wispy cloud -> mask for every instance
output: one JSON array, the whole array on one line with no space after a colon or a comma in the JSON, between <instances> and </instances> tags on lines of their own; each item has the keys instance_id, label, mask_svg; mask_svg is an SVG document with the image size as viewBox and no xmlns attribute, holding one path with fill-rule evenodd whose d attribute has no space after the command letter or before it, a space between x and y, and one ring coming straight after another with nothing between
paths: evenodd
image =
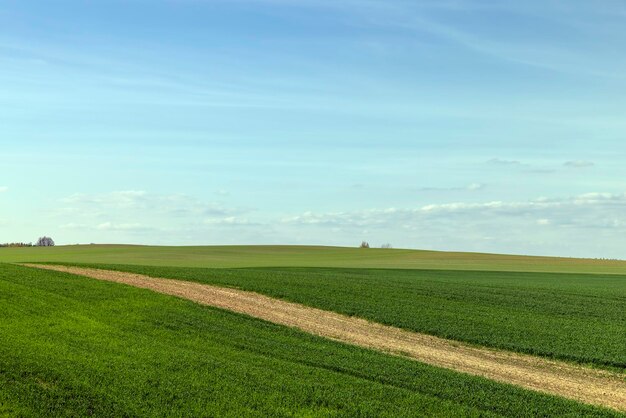
<instances>
[{"instance_id":1,"label":"wispy cloud","mask_svg":"<svg viewBox=\"0 0 626 418\"><path fill-rule=\"evenodd\" d=\"M561 218L561 225L595 226L600 225L622 225L622 221L626 226L626 212L621 211L626 208L626 194L594 193L589 193L567 198L542 198L526 201L493 201L478 203L460 202L423 205L417 208L397 208L373 209L364 211L319 213L307 212L303 214L282 219L285 223L352 225L385 225L396 220L409 221L416 221L461 214L470 216L476 219L484 219L489 220L491 216L495 215L507 217L524 217L531 216L538 219L547 219L546 215L552 215L552 219ZM571 212L583 212L589 210L598 211L583 216L571 217ZM598 216L598 212L602 212L605 216ZM607 215L612 221L608 220Z\"/></svg>"},{"instance_id":2,"label":"wispy cloud","mask_svg":"<svg viewBox=\"0 0 626 418\"><path fill-rule=\"evenodd\" d=\"M577 160L573 161L568 161L563 164L565 167L572 168L586 168L593 167L595 164L593 162L584 160Z\"/></svg>"},{"instance_id":3,"label":"wispy cloud","mask_svg":"<svg viewBox=\"0 0 626 418\"><path fill-rule=\"evenodd\" d=\"M139 223L119 223L105 222L96 226L96 229L100 230L111 231L120 231L143 232L148 231L159 230L157 229L143 226Z\"/></svg>"},{"instance_id":4,"label":"wispy cloud","mask_svg":"<svg viewBox=\"0 0 626 418\"><path fill-rule=\"evenodd\" d=\"M167 195L133 190L96 194L75 194L60 200L61 208L54 213L58 219L72 219L69 223L61 224L60 228L68 230L103 231L108 232L141 233L164 231L187 231L194 228L194 225L201 227L207 225L244 225L250 223L238 217L251 210L234 207L230 207L218 202L203 201L183 194L175 194Z\"/></svg>"},{"instance_id":5,"label":"wispy cloud","mask_svg":"<svg viewBox=\"0 0 626 418\"><path fill-rule=\"evenodd\" d=\"M427 192L447 192L464 191L468 191L472 192L481 190L485 189L486 185L482 183L474 182L468 184L464 186L450 187L422 187L417 190Z\"/></svg>"},{"instance_id":6,"label":"wispy cloud","mask_svg":"<svg viewBox=\"0 0 626 418\"><path fill-rule=\"evenodd\" d=\"M229 217L217 218L209 218L204 220L203 223L204 225L213 226L227 226L225 227L234 226L255 226L262 225L262 223L252 221L247 218L243 217L227 216Z\"/></svg>"},{"instance_id":7,"label":"wispy cloud","mask_svg":"<svg viewBox=\"0 0 626 418\"><path fill-rule=\"evenodd\" d=\"M400 246L481 251L569 255L599 255L603 253L607 256L624 257L625 253L614 247L626 230L626 194L590 193L566 198L542 198L526 201L504 201L435 203L413 208L391 208L344 212L307 212L281 219L282 223L308 229L312 231L325 231L331 234L394 241ZM580 251L574 240L584 240L588 244L593 243L599 251L595 253Z\"/></svg>"},{"instance_id":8,"label":"wispy cloud","mask_svg":"<svg viewBox=\"0 0 626 418\"><path fill-rule=\"evenodd\" d=\"M584 160L568 161L562 164L553 162L551 163L530 163L517 160L511 160L496 158L486 161L486 164L496 167L499 167L505 169L514 169L520 172L531 174L552 174L557 172L564 167L567 168L587 168L595 165L593 162Z\"/></svg>"},{"instance_id":9,"label":"wispy cloud","mask_svg":"<svg viewBox=\"0 0 626 418\"><path fill-rule=\"evenodd\" d=\"M527 165L517 160L512 160L497 158L492 158L485 163L490 164L504 166L518 166Z\"/></svg>"},{"instance_id":10,"label":"wispy cloud","mask_svg":"<svg viewBox=\"0 0 626 418\"><path fill-rule=\"evenodd\" d=\"M98 195L74 195L64 201L74 205L71 211L55 215L64 221L59 229L81 237L83 242L108 240L118 242L209 244L214 243L315 243L333 245L357 245L362 238L374 242L391 242L396 247L403 247L500 252L615 257L625 257L618 244L626 232L626 193L592 193L556 198L539 198L528 200L509 200L438 202L411 207L393 207L346 211L310 211L282 215L256 213L176 195L163 195L134 191L125 191ZM165 209L151 206L164 205Z\"/></svg>"},{"instance_id":11,"label":"wispy cloud","mask_svg":"<svg viewBox=\"0 0 626 418\"><path fill-rule=\"evenodd\" d=\"M96 194L75 194L61 199L62 206L61 210L70 213L80 213L96 215L124 210L140 216L147 216L158 214L181 218L192 216L214 216L223 217L250 211L248 209L227 207L216 201L205 201L183 194L162 194L133 190Z\"/></svg>"},{"instance_id":12,"label":"wispy cloud","mask_svg":"<svg viewBox=\"0 0 626 418\"><path fill-rule=\"evenodd\" d=\"M616 53L621 45L612 32L605 33L607 18L611 17L614 21L624 14L623 6L614 2L598 7L583 1L542 3L527 2L523 4L511 2L471 1L410 2L394 1L348 1L344 2L310 1L297 2L280 1L281 4L293 7L320 7L342 12L360 24L376 27L400 29L418 34L426 32L473 52L508 62L560 73L575 74L624 79L625 75L615 68L622 68L625 61ZM513 26L506 36L489 36L484 33L485 25L458 24L461 17L465 23L474 19L479 23L486 12L499 17L504 21L508 20L521 26ZM575 39L585 39L590 31L597 35L604 36L605 44L603 49L591 49L582 42L574 43L561 42L567 37ZM528 36L516 36L517 32L541 27L552 36L539 40L536 36L537 29ZM555 37L558 32L563 38ZM550 43L545 40L554 38ZM590 60L589 55L596 59Z\"/></svg>"}]
</instances>

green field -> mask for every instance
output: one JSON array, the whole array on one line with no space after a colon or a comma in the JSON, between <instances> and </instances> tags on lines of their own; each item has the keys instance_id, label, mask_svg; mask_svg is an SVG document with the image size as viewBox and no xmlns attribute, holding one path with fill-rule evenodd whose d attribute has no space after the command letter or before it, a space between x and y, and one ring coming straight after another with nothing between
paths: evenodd
<instances>
[{"instance_id":1,"label":"green field","mask_svg":"<svg viewBox=\"0 0 626 418\"><path fill-rule=\"evenodd\" d=\"M544 257L533 257L510 255L389 249L366 249L335 247L288 246L216 246L194 247L160 247L117 245L79 245L44 248L0 248L0 262L33 262L40 261L175 266L186 267L329 267L362 268L425 269L501 271L603 273L626 274L626 261Z\"/></svg>"},{"instance_id":2,"label":"green field","mask_svg":"<svg viewBox=\"0 0 626 418\"><path fill-rule=\"evenodd\" d=\"M420 270L301 268L214 269L149 266L89 265L95 267L145 274L155 277L171 278L245 289L323 309L369 319L374 321L443 337L482 345L594 365L626 370L626 276L611 275Z\"/></svg>"},{"instance_id":3,"label":"green field","mask_svg":"<svg viewBox=\"0 0 626 418\"><path fill-rule=\"evenodd\" d=\"M619 416L613 412L529 391L314 337L291 329L144 290L55 272L5 265L0 267L0 416L234 416L510 416Z\"/></svg>"},{"instance_id":4,"label":"green field","mask_svg":"<svg viewBox=\"0 0 626 418\"><path fill-rule=\"evenodd\" d=\"M288 328L140 289L54 272L16 266L2 262L49 262L98 267L244 289L312 306L456 340L559 359L626 373L626 279L624 262L418 251L303 247L156 247L95 245L48 248L0 248L0 416L510 416L618 416L612 412L379 353L318 338Z\"/></svg>"}]
</instances>

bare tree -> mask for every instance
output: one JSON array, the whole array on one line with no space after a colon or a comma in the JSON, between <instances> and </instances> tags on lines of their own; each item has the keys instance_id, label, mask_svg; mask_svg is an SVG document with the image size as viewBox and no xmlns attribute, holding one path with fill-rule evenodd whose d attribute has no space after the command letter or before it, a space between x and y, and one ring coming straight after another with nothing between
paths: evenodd
<instances>
[{"instance_id":1,"label":"bare tree","mask_svg":"<svg viewBox=\"0 0 626 418\"><path fill-rule=\"evenodd\" d=\"M55 245L54 241L52 238L45 236L39 238L36 244L36 246L46 247L50 247Z\"/></svg>"},{"instance_id":2,"label":"bare tree","mask_svg":"<svg viewBox=\"0 0 626 418\"><path fill-rule=\"evenodd\" d=\"M364 241L362 241L361 245L360 243L360 248L370 248L370 246L368 242Z\"/></svg>"},{"instance_id":3,"label":"bare tree","mask_svg":"<svg viewBox=\"0 0 626 418\"><path fill-rule=\"evenodd\" d=\"M391 244L389 243L388 243L381 245L381 248L384 249L389 249L393 248Z\"/></svg>"}]
</instances>

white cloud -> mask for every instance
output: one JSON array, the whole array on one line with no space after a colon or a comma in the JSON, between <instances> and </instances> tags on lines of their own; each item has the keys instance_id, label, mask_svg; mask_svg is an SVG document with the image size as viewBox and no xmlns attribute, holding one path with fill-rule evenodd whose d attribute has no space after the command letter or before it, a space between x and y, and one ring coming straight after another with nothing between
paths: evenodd
<instances>
[{"instance_id":1,"label":"white cloud","mask_svg":"<svg viewBox=\"0 0 626 418\"><path fill-rule=\"evenodd\" d=\"M526 201L495 201L475 203L459 202L426 205L416 208L399 208L374 209L357 212L339 212L324 214L305 213L296 217L286 218L287 222L317 223L342 221L360 223L364 220L370 220L380 224L381 219L395 217L414 218L440 216L447 214L466 214L476 216L488 216L495 215L516 217L526 215L530 213L541 213L595 210L609 213L613 216L626 218L626 211L621 212L626 206L626 194L596 193L589 193L567 198L542 198ZM585 219L591 216L585 216L578 219Z\"/></svg>"},{"instance_id":2,"label":"white cloud","mask_svg":"<svg viewBox=\"0 0 626 418\"><path fill-rule=\"evenodd\" d=\"M523 201L498 200L479 202L462 201L425 204L413 207L392 207L347 211L288 213L283 216L244 211L177 195L160 195L143 192L117 192L102 195L74 196L63 201L72 203L71 210L56 214L65 221L60 228L70 242L127 242L153 244L258 244L267 243L343 245L356 245L363 239L373 242L390 242L396 247L497 252L626 258L626 217L626 193L618 194L596 192L561 198L540 198Z\"/></svg>"},{"instance_id":3,"label":"white cloud","mask_svg":"<svg viewBox=\"0 0 626 418\"><path fill-rule=\"evenodd\" d=\"M9 189L9 187L5 186L0 186L0 193L7 192Z\"/></svg>"},{"instance_id":4,"label":"white cloud","mask_svg":"<svg viewBox=\"0 0 626 418\"><path fill-rule=\"evenodd\" d=\"M626 250L622 250L626 245L626 194L589 193L571 197L552 199L542 198L526 201L504 201L435 203L413 208L393 208L356 211L320 213L309 212L283 218L281 223L299 228L306 228L313 234L325 231L330 236L345 238L391 241L397 247L448 249L475 251L613 257L626 259ZM364 235L366 229L370 234Z\"/></svg>"}]
</instances>

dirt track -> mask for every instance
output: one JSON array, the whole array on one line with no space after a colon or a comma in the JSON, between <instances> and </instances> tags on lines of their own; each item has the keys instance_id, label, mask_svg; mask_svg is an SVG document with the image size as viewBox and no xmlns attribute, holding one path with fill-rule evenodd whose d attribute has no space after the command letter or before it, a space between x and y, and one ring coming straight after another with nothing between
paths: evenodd
<instances>
[{"instance_id":1,"label":"dirt track","mask_svg":"<svg viewBox=\"0 0 626 418\"><path fill-rule=\"evenodd\" d=\"M256 293L183 281L156 278L135 274L103 270L61 266L22 264L31 267L66 272L97 279L122 283L188 299L198 303L245 314L275 323L297 328L316 335L347 343L408 357L429 364L485 377L490 379L609 408L626 411L626 377L619 375L526 355L469 346L465 344L383 325L356 318L267 297Z\"/></svg>"}]
</instances>

